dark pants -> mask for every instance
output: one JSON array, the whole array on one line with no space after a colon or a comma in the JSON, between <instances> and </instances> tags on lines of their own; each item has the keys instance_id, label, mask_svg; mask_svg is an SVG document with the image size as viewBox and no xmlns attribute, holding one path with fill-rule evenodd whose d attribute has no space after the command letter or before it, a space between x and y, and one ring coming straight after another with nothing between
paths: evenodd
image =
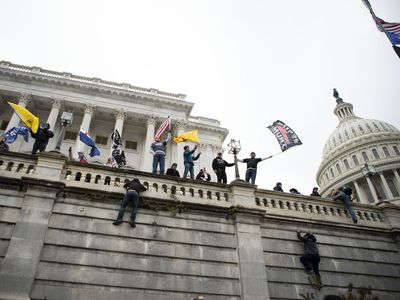
<instances>
[{"instance_id":1,"label":"dark pants","mask_svg":"<svg viewBox=\"0 0 400 300\"><path fill-rule=\"evenodd\" d=\"M183 178L186 178L188 173L189 171L190 173L190 178L193 179L194 179L194 166L193 164L189 162L185 162L184 165L184 171Z\"/></svg>"},{"instance_id":2,"label":"dark pants","mask_svg":"<svg viewBox=\"0 0 400 300\"><path fill-rule=\"evenodd\" d=\"M159 154L155 154L153 157L153 164L152 173L155 174L157 173L157 169L158 163L160 166L160 175L164 175L165 163L165 155Z\"/></svg>"},{"instance_id":3,"label":"dark pants","mask_svg":"<svg viewBox=\"0 0 400 300\"><path fill-rule=\"evenodd\" d=\"M133 206L131 214L130 219L131 222L135 222L139 200L138 194L136 191L132 190L126 193L122 201L120 209L118 215L117 220L121 220L123 219L123 215L127 206L129 201L131 201L133 202Z\"/></svg>"},{"instance_id":4,"label":"dark pants","mask_svg":"<svg viewBox=\"0 0 400 300\"><path fill-rule=\"evenodd\" d=\"M227 178L226 173L224 169L218 169L216 174L217 176L217 181L218 183L222 183L226 184L227 182Z\"/></svg>"},{"instance_id":5,"label":"dark pants","mask_svg":"<svg viewBox=\"0 0 400 300\"><path fill-rule=\"evenodd\" d=\"M250 179L252 184L255 184L256 175L257 173L257 169L255 168L248 168L246 171L245 180L246 182L250 182Z\"/></svg>"},{"instance_id":6,"label":"dark pants","mask_svg":"<svg viewBox=\"0 0 400 300\"><path fill-rule=\"evenodd\" d=\"M301 262L307 270L313 270L315 274L319 276L320 275L319 270L319 265L320 259L319 255L315 255L308 254L301 256L300 259Z\"/></svg>"},{"instance_id":7,"label":"dark pants","mask_svg":"<svg viewBox=\"0 0 400 300\"><path fill-rule=\"evenodd\" d=\"M32 155L35 155L37 151L43 152L45 149L47 145L48 144L46 144L41 141L37 140L35 140L32 150Z\"/></svg>"}]
</instances>

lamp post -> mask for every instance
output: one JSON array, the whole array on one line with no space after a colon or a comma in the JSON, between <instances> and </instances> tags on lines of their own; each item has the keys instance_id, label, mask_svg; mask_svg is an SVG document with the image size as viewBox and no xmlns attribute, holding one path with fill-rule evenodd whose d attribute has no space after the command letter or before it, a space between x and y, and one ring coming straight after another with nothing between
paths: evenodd
<instances>
[{"instance_id":1,"label":"lamp post","mask_svg":"<svg viewBox=\"0 0 400 300\"><path fill-rule=\"evenodd\" d=\"M235 171L235 176L236 180L240 180L240 178L237 161L237 154L240 152L241 148L240 141L238 140L231 139L230 143L228 145L229 149L228 153L234 155Z\"/></svg>"},{"instance_id":2,"label":"lamp post","mask_svg":"<svg viewBox=\"0 0 400 300\"><path fill-rule=\"evenodd\" d=\"M361 170L363 177L370 178L371 183L374 189L379 202L383 201L382 200L382 198L377 188L373 179L373 176L377 173L375 168L373 165L369 165L366 163L362 168L361 166Z\"/></svg>"},{"instance_id":3,"label":"lamp post","mask_svg":"<svg viewBox=\"0 0 400 300\"><path fill-rule=\"evenodd\" d=\"M56 151L60 151L62 139L63 139L65 132L65 127L70 127L72 126L73 114L72 112L66 112L64 111L61 116L61 122L60 120L61 129L58 138L57 143L55 149Z\"/></svg>"}]
</instances>

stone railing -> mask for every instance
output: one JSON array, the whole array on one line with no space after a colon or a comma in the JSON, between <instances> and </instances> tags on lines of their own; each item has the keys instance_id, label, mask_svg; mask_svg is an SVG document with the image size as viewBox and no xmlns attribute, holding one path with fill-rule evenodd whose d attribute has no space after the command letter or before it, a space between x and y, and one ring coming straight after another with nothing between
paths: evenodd
<instances>
[{"instance_id":1,"label":"stone railing","mask_svg":"<svg viewBox=\"0 0 400 300\"><path fill-rule=\"evenodd\" d=\"M62 182L68 188L75 188L89 190L102 193L118 193L122 195L125 191L123 187L124 183L136 176L149 190L143 193L144 197L154 199L177 201L223 208L240 207L266 212L266 216L325 222L344 223L351 223L351 218L341 202L334 202L330 199L291 194L259 189L254 186L244 182L233 182L228 185L224 185L212 182L207 183L202 181L155 175L145 172L113 168L99 165L70 162L64 157L57 154L46 153L33 156L19 153L7 152L0 155L0 176L12 178L30 177L40 179ZM356 203L353 207L363 225L373 227L385 228L388 226L381 206L367 205Z\"/></svg>"}]
</instances>

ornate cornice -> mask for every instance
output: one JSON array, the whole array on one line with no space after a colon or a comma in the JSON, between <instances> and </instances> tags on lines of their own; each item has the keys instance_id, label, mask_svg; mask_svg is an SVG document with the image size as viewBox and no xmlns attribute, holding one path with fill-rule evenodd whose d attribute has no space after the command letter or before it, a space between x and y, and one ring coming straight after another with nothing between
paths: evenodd
<instances>
[{"instance_id":1,"label":"ornate cornice","mask_svg":"<svg viewBox=\"0 0 400 300\"><path fill-rule=\"evenodd\" d=\"M175 124L176 124L177 131L178 130L185 130L185 128L186 128L188 124L186 120L182 119L178 120L177 120Z\"/></svg>"},{"instance_id":2,"label":"ornate cornice","mask_svg":"<svg viewBox=\"0 0 400 300\"><path fill-rule=\"evenodd\" d=\"M158 119L156 115L148 114L150 115L146 115L147 125L147 126L151 125L155 125L157 121L157 119Z\"/></svg>"},{"instance_id":3,"label":"ornate cornice","mask_svg":"<svg viewBox=\"0 0 400 300\"><path fill-rule=\"evenodd\" d=\"M32 99L31 95L23 93L20 93L18 96L19 104L25 104L23 105L28 106Z\"/></svg>"},{"instance_id":4,"label":"ornate cornice","mask_svg":"<svg viewBox=\"0 0 400 300\"><path fill-rule=\"evenodd\" d=\"M119 109L117 108L114 114L114 115L117 120L119 119L123 121L127 118L127 111L125 109L119 108Z\"/></svg>"},{"instance_id":5,"label":"ornate cornice","mask_svg":"<svg viewBox=\"0 0 400 300\"><path fill-rule=\"evenodd\" d=\"M54 100L53 98L52 104L52 108L54 108L61 109L64 105L64 101L63 99L59 99L55 98Z\"/></svg>"},{"instance_id":6,"label":"ornate cornice","mask_svg":"<svg viewBox=\"0 0 400 300\"><path fill-rule=\"evenodd\" d=\"M94 104L90 103L86 103L85 106L85 111L84 109L85 114L87 114L94 115L95 111L95 107L96 107Z\"/></svg>"}]
</instances>

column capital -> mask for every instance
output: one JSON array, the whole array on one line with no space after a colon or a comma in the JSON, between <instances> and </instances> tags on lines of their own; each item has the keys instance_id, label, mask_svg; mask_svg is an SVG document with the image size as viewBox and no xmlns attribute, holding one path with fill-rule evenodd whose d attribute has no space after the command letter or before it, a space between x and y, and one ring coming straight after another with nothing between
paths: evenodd
<instances>
[{"instance_id":1,"label":"column capital","mask_svg":"<svg viewBox=\"0 0 400 300\"><path fill-rule=\"evenodd\" d=\"M95 107L96 107L94 104L90 103L86 103L85 106L85 114L89 114L94 115L95 111Z\"/></svg>"},{"instance_id":2,"label":"column capital","mask_svg":"<svg viewBox=\"0 0 400 300\"><path fill-rule=\"evenodd\" d=\"M52 104L52 108L62 109L60 108L62 108L64 104L64 100L59 98L53 98Z\"/></svg>"},{"instance_id":3,"label":"column capital","mask_svg":"<svg viewBox=\"0 0 400 300\"><path fill-rule=\"evenodd\" d=\"M26 105L26 106L31 102L32 98L32 96L28 94L24 93L20 93L18 96L19 103L22 103Z\"/></svg>"},{"instance_id":4,"label":"column capital","mask_svg":"<svg viewBox=\"0 0 400 300\"><path fill-rule=\"evenodd\" d=\"M123 121L127 118L127 110L126 110L122 108L116 108L114 114L114 115L117 120L119 119Z\"/></svg>"},{"instance_id":5,"label":"column capital","mask_svg":"<svg viewBox=\"0 0 400 300\"><path fill-rule=\"evenodd\" d=\"M148 126L151 125L155 125L157 121L157 119L158 119L156 115L151 114L147 114L149 115L146 115L147 124Z\"/></svg>"},{"instance_id":6,"label":"column capital","mask_svg":"<svg viewBox=\"0 0 400 300\"><path fill-rule=\"evenodd\" d=\"M177 120L176 123L176 128L179 130L185 130L185 129L188 124L186 120L184 119L179 119L181 120Z\"/></svg>"}]
</instances>

